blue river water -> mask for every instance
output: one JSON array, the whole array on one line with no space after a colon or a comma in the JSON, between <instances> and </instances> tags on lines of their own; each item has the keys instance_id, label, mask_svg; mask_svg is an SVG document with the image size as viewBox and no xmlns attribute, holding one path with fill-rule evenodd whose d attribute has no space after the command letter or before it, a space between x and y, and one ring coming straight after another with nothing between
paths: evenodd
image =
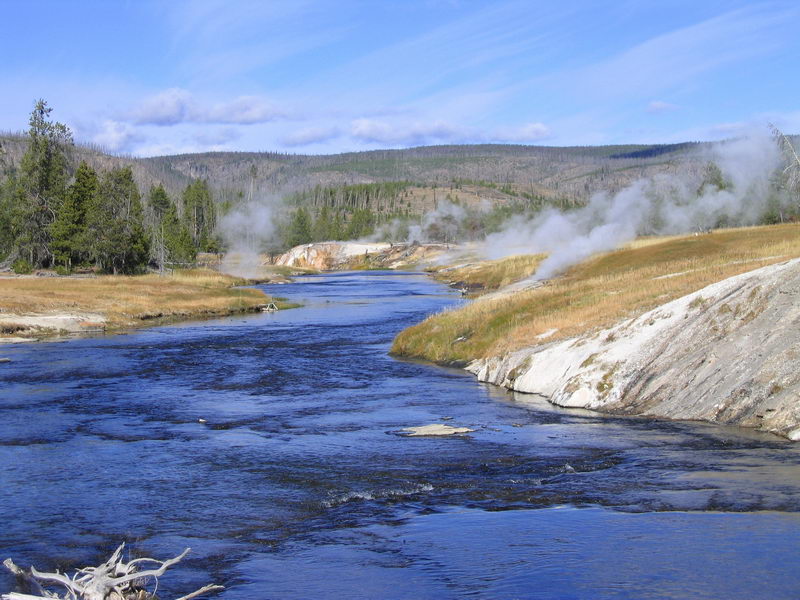
<instances>
[{"instance_id":1,"label":"blue river water","mask_svg":"<svg viewBox=\"0 0 800 600\"><path fill-rule=\"evenodd\" d=\"M174 598L212 581L226 586L222 599L355 598L800 598L800 448L784 440L762 433L705 424L615 417L559 408L480 383L463 371L389 357L388 349L396 332L462 300L455 293L419 274L361 272L304 277L291 284L263 289L305 303L295 310L152 328L118 335L1 347L0 354L12 361L0 364L0 557L52 571L99 563L123 540L133 554L167 558L190 546L193 552L159 581L159 597ZM401 428L443 422L476 430L469 435L449 438L399 436ZM0 593L14 589L13 577L0 572Z\"/></svg>"}]
</instances>

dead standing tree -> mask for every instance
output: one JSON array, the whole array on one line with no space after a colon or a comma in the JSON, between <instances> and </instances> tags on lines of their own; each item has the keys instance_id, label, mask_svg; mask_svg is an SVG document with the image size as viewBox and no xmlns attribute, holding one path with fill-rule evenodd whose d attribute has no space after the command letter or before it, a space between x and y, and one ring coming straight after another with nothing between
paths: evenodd
<instances>
[{"instance_id":1,"label":"dead standing tree","mask_svg":"<svg viewBox=\"0 0 800 600\"><path fill-rule=\"evenodd\" d=\"M774 125L770 124L773 133L787 160L787 164L783 172L785 179L786 186L789 192L800 196L800 159L793 145L787 136Z\"/></svg>"},{"instance_id":2,"label":"dead standing tree","mask_svg":"<svg viewBox=\"0 0 800 600\"><path fill-rule=\"evenodd\" d=\"M1 600L156 600L155 591L149 592L145 587L149 580L154 580L157 589L158 578L164 574L168 568L181 561L191 549L187 548L179 555L164 561L148 558L140 558L125 562L122 557L125 544L123 542L106 562L96 567L85 567L78 570L71 576L57 572L40 572L34 566L27 571L19 567L10 559L6 559L3 563L32 594L12 592L0 596ZM176 600L189 600L224 589L223 586L211 584L203 587ZM157 568L145 570L139 570L144 563L153 563ZM48 589L55 586L60 586L65 589L61 595Z\"/></svg>"}]
</instances>

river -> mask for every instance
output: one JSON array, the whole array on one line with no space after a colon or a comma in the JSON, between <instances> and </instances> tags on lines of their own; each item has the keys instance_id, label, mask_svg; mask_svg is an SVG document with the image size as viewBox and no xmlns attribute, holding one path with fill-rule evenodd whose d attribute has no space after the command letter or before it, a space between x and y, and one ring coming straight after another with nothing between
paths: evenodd
<instances>
[{"instance_id":1,"label":"river","mask_svg":"<svg viewBox=\"0 0 800 600\"><path fill-rule=\"evenodd\" d=\"M557 407L480 383L463 371L390 358L386 353L397 331L461 300L457 294L419 274L361 272L299 278L295 283L263 289L305 303L295 310L152 328L119 335L0 347L0 373L0 557L49 570L99 563L123 540L135 554L167 559L190 545L192 554L160 580L159 596L173 598L210 582L225 584L222 599L355 598L800 598L800 452L798 446L766 434L705 424L612 417ZM440 422L473 428L473 434L451 438L403 437L401 428ZM0 592L13 589L12 577L1 574Z\"/></svg>"}]
</instances>

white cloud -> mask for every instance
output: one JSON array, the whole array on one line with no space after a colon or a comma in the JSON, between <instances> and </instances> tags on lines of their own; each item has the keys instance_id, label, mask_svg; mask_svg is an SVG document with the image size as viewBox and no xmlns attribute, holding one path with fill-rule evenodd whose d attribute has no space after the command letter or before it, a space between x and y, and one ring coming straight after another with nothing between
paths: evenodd
<instances>
[{"instance_id":1,"label":"white cloud","mask_svg":"<svg viewBox=\"0 0 800 600\"><path fill-rule=\"evenodd\" d=\"M216 105L198 115L199 122L238 124L249 124L262 123L286 117L286 114L270 103L256 96L242 96L229 102Z\"/></svg>"},{"instance_id":2,"label":"white cloud","mask_svg":"<svg viewBox=\"0 0 800 600\"><path fill-rule=\"evenodd\" d=\"M285 146L304 146L328 141L338 137L342 134L339 129L335 127L310 127L291 132L280 139L280 142Z\"/></svg>"},{"instance_id":3,"label":"white cloud","mask_svg":"<svg viewBox=\"0 0 800 600\"><path fill-rule=\"evenodd\" d=\"M442 121L405 123L396 124L370 119L363 118L354 120L351 124L350 135L361 142L395 145L414 145L430 143L456 142L466 140L471 136L467 130Z\"/></svg>"},{"instance_id":4,"label":"white cloud","mask_svg":"<svg viewBox=\"0 0 800 600\"><path fill-rule=\"evenodd\" d=\"M572 71L562 71L550 80L550 85L572 87L593 98L638 97L653 96L689 84L708 72L747 60L768 55L780 46L780 36L776 33L791 19L796 18L796 8L777 10L763 4L728 12L695 24L659 35L600 62Z\"/></svg>"},{"instance_id":5,"label":"white cloud","mask_svg":"<svg viewBox=\"0 0 800 600\"><path fill-rule=\"evenodd\" d=\"M183 123L203 123L242 124L247 125L267 122L288 117L285 113L261 97L253 96L241 96L230 101L207 106L198 101L189 91L178 88L171 88L145 99L129 113L128 118L133 122L140 125L148 125L171 126Z\"/></svg>"},{"instance_id":6,"label":"white cloud","mask_svg":"<svg viewBox=\"0 0 800 600\"><path fill-rule=\"evenodd\" d=\"M517 143L529 143L543 140L549 138L552 134L550 129L545 124L538 122L531 122L516 128L499 128L493 131L490 136L492 140L500 142Z\"/></svg>"},{"instance_id":7,"label":"white cloud","mask_svg":"<svg viewBox=\"0 0 800 600\"><path fill-rule=\"evenodd\" d=\"M166 126L175 125L190 120L190 116L196 111L193 98L190 92L179 88L171 88L145 99L131 112L130 119L137 124L149 124Z\"/></svg>"},{"instance_id":8,"label":"white cloud","mask_svg":"<svg viewBox=\"0 0 800 600\"><path fill-rule=\"evenodd\" d=\"M131 145L141 140L141 136L128 124L107 119L102 122L99 129L90 138L92 143L97 144L111 152L126 152L130 150Z\"/></svg>"},{"instance_id":9,"label":"white cloud","mask_svg":"<svg viewBox=\"0 0 800 600\"><path fill-rule=\"evenodd\" d=\"M240 138L241 134L237 129L230 127L213 130L204 130L192 137L193 141L202 146L218 147Z\"/></svg>"},{"instance_id":10,"label":"white cloud","mask_svg":"<svg viewBox=\"0 0 800 600\"><path fill-rule=\"evenodd\" d=\"M655 100L650 102L647 106L646 110L648 113L655 114L670 112L677 110L680 108L678 105L658 100Z\"/></svg>"},{"instance_id":11,"label":"white cloud","mask_svg":"<svg viewBox=\"0 0 800 600\"><path fill-rule=\"evenodd\" d=\"M350 135L357 140L362 142L392 145L419 145L437 143L483 143L487 142L530 143L550 137L551 133L550 129L542 123L536 122L527 123L517 127L505 127L483 130L473 127L462 126L439 120L398 123L363 118L354 120L351 124Z\"/></svg>"}]
</instances>

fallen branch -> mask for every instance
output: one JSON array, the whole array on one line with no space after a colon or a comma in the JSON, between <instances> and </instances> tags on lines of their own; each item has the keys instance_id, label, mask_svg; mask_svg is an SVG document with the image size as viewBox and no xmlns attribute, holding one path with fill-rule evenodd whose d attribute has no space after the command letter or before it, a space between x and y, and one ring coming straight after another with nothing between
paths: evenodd
<instances>
[{"instance_id":1,"label":"fallen branch","mask_svg":"<svg viewBox=\"0 0 800 600\"><path fill-rule=\"evenodd\" d=\"M140 558L125 562L122 557L125 544L121 544L107 561L96 567L86 567L79 569L71 576L57 572L42 572L33 567L28 571L19 567L9 558L2 564L17 577L22 587L34 593L11 592L0 596L0 600L156 600L155 592L150 592L144 587L149 580L155 580L157 588L158 577L162 576L168 568L180 562L191 550L187 547L180 555L164 561L148 558ZM189 600L225 589L222 585L210 584L176 600ZM138 571L139 565L146 562L156 563L159 567L153 569ZM57 585L63 587L62 595L47 589Z\"/></svg>"}]
</instances>

